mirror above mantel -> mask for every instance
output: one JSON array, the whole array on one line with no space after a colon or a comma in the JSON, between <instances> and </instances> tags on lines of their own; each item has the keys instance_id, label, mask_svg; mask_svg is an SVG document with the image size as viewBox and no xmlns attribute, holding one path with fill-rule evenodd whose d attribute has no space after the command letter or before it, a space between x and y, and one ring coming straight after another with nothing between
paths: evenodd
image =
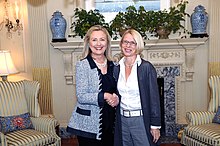
<instances>
[{"instance_id":1,"label":"mirror above mantel","mask_svg":"<svg viewBox=\"0 0 220 146\"><path fill-rule=\"evenodd\" d=\"M195 53L195 49L201 45L203 45L207 42L208 38L187 38L185 39L164 39L146 40L144 41L145 45L145 47L143 53L145 57L144 58L149 61L153 63L156 66L167 65L171 65L176 64L180 65L183 69L182 73L183 75L182 79L190 81L193 80L194 66ZM80 57L83 47L83 41L84 40L80 39L79 40L68 42L52 42L51 44L54 49L58 49L59 50L63 53L64 69L64 74L66 81L66 85L70 85L74 84L75 64L79 57ZM119 41L117 40L113 40L112 43L112 49L113 55L119 52L120 52L119 47Z\"/></svg>"}]
</instances>

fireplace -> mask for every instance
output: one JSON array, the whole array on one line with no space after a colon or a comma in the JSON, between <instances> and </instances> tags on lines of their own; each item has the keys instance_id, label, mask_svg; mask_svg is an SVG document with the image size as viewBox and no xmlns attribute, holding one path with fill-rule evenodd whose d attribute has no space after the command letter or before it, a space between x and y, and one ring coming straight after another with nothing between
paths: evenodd
<instances>
[{"instance_id":1,"label":"fireplace","mask_svg":"<svg viewBox=\"0 0 220 146\"><path fill-rule=\"evenodd\" d=\"M175 85L175 78L178 76L180 76L180 67L178 66L165 66L161 67L156 67L157 74L158 78L157 79L160 96L161 116L161 135L168 136L177 136L178 131L185 125L181 124L177 124L176 121L176 108Z\"/></svg>"},{"instance_id":2,"label":"fireplace","mask_svg":"<svg viewBox=\"0 0 220 146\"><path fill-rule=\"evenodd\" d=\"M161 130L160 128L161 135L165 135L165 119L164 114L165 116L164 105L164 78L157 78L158 87L160 98L160 102L161 116Z\"/></svg>"}]
</instances>

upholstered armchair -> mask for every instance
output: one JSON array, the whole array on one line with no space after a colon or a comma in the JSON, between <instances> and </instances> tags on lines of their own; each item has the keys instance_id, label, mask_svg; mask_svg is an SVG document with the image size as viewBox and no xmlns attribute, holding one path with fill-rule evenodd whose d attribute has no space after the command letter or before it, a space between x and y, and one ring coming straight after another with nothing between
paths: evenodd
<instances>
[{"instance_id":1,"label":"upholstered armchair","mask_svg":"<svg viewBox=\"0 0 220 146\"><path fill-rule=\"evenodd\" d=\"M37 146L52 145L57 146L61 145L61 140L56 133L55 127L58 125L58 121L54 118L42 116L41 115L40 109L37 98L40 87L40 84L36 81L32 81L22 80L24 81L12 82L5 82L1 81L0 84L0 146L22 146Z\"/></svg>"},{"instance_id":2,"label":"upholstered armchair","mask_svg":"<svg viewBox=\"0 0 220 146\"><path fill-rule=\"evenodd\" d=\"M211 91L211 96L209 104L208 111L197 111L189 112L186 114L186 118L188 123L187 127L185 127L182 134L181 143L187 146L220 146L220 112L220 108L218 108L220 105L220 76L211 76L209 79L209 84ZM219 121L216 121L216 119L219 120ZM218 114L215 113L217 112Z\"/></svg>"}]
</instances>

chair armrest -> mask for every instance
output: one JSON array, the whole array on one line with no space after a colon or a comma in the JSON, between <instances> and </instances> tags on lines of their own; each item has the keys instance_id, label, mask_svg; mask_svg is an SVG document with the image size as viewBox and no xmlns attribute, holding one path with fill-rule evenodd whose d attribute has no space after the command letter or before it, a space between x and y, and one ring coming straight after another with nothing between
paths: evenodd
<instances>
[{"instance_id":1,"label":"chair armrest","mask_svg":"<svg viewBox=\"0 0 220 146\"><path fill-rule=\"evenodd\" d=\"M0 133L0 144L1 146L5 146L5 136L1 131Z\"/></svg>"},{"instance_id":2,"label":"chair armrest","mask_svg":"<svg viewBox=\"0 0 220 146\"><path fill-rule=\"evenodd\" d=\"M189 126L193 126L205 124L211 123L215 115L215 113L214 112L206 111L190 111L192 112L187 112L186 115L186 120Z\"/></svg>"},{"instance_id":3,"label":"chair armrest","mask_svg":"<svg viewBox=\"0 0 220 146\"><path fill-rule=\"evenodd\" d=\"M59 125L57 119L53 118L45 117L40 117L34 118L36 117L31 117L31 120L33 124L34 128L35 129L42 132L48 132L46 133L56 134L56 128L55 130L56 126L58 126Z\"/></svg>"}]
</instances>

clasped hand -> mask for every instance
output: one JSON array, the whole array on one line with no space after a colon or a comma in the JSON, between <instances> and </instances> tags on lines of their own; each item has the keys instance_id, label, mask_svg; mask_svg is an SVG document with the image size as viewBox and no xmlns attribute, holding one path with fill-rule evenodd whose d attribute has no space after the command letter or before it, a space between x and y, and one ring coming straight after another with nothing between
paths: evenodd
<instances>
[{"instance_id":1,"label":"clasped hand","mask_svg":"<svg viewBox=\"0 0 220 146\"><path fill-rule=\"evenodd\" d=\"M105 93L104 96L104 98L109 105L113 107L117 106L119 102L119 98L118 97L115 93L111 94L109 93Z\"/></svg>"}]
</instances>

